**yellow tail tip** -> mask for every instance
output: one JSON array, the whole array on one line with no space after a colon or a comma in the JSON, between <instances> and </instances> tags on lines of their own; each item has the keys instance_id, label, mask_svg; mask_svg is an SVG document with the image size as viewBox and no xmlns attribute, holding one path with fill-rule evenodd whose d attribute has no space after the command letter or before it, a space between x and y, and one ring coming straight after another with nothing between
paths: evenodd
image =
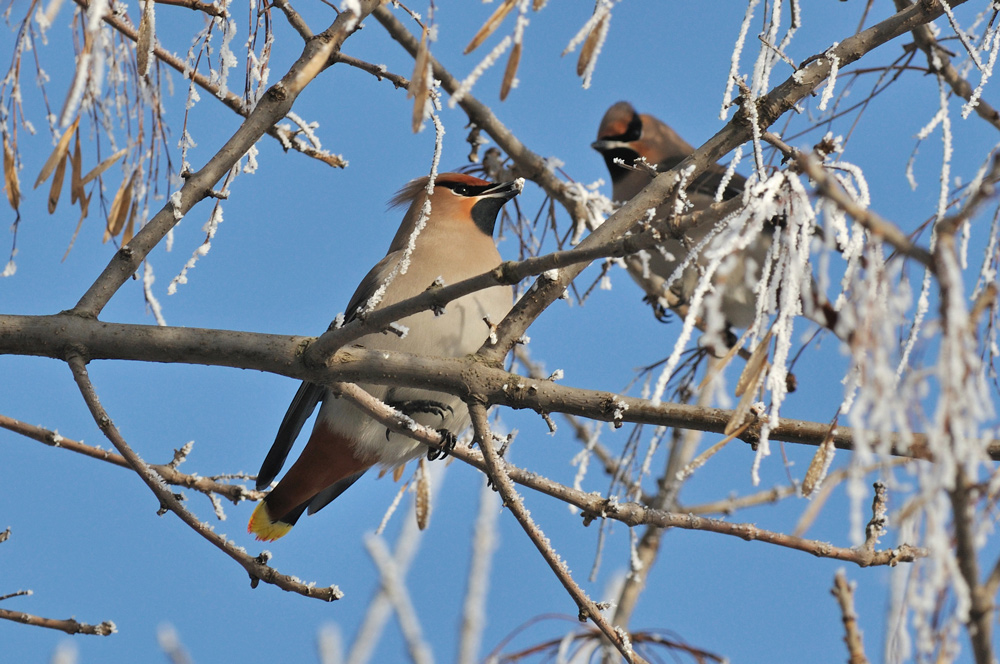
<instances>
[{"instance_id":1,"label":"yellow tail tip","mask_svg":"<svg viewBox=\"0 0 1000 664\"><path fill-rule=\"evenodd\" d=\"M272 520L268 512L265 501L261 501L255 509L249 521L247 531L249 534L253 534L258 541L274 541L286 535L292 529L292 524L287 523L279 520Z\"/></svg>"}]
</instances>

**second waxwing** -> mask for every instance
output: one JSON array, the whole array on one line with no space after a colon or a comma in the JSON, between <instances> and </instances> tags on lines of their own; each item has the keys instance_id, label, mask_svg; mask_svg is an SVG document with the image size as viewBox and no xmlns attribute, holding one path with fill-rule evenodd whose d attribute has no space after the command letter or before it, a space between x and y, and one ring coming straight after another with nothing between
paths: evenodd
<instances>
[{"instance_id":1,"label":"second waxwing","mask_svg":"<svg viewBox=\"0 0 1000 664\"><path fill-rule=\"evenodd\" d=\"M492 236L501 206L521 191L521 180L494 184L462 173L439 174L430 201L430 214L422 231L413 235L428 197L426 177L409 182L390 203L409 207L385 257L362 280L348 306L345 320L350 321L381 290L376 310L420 294L440 278L447 285L489 271L502 262ZM407 437L392 433L346 400L333 398L324 387L303 381L284 418L257 478L257 489L266 488L279 473L295 439L317 405L322 404L311 435L301 455L271 492L258 504L247 529L260 540L274 540L286 534L306 510L313 514L337 497L374 465L392 469L418 456L428 448ZM460 357L476 351L490 335L487 321L498 324L511 309L514 295L510 286L496 286L453 300L441 314L427 310L398 320L406 334L369 333L354 342L361 347L441 357ZM466 405L456 395L416 388L361 384L366 391L426 426L458 434L470 420ZM405 258L410 238L415 238L411 253Z\"/></svg>"},{"instance_id":2,"label":"second waxwing","mask_svg":"<svg viewBox=\"0 0 1000 664\"><path fill-rule=\"evenodd\" d=\"M622 203L631 199L651 181L652 177L646 170L629 168L640 156L659 172L668 171L694 152L694 148L665 123L650 115L637 113L630 103L622 101L611 106L602 119L596 140L592 145L605 159L612 181L612 194L614 201ZM755 243L739 260L730 262L727 269L716 274L714 285L722 289L721 307L727 326L747 327L755 320L756 304L753 287L759 278L760 267L770 244L769 234ZM667 239L659 249L648 251L648 263L635 258L628 262L630 274L652 297L657 297L687 254L703 240L713 227L711 221L687 230L683 239ZM686 193L693 212L710 206L724 178L725 168L716 165L689 183ZM704 259L700 257L670 284L670 289L682 303L688 302L697 287L700 276L698 263L704 265ZM722 191L723 201L741 195L746 179L734 173ZM657 208L657 219L669 218L669 202ZM625 165L615 163L616 158L622 160ZM666 304L657 301L661 309Z\"/></svg>"}]
</instances>

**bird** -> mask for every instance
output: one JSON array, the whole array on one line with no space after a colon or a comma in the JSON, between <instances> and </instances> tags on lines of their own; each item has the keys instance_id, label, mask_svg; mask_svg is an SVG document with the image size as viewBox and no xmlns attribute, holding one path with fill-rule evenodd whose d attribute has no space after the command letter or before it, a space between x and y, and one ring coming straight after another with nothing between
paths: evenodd
<instances>
[{"instance_id":1,"label":"bird","mask_svg":"<svg viewBox=\"0 0 1000 664\"><path fill-rule=\"evenodd\" d=\"M602 118L595 141L591 145L605 160L612 181L612 196L615 202L626 202L640 192L654 177L647 169L632 167L639 158L662 173L677 165L694 152L694 148L664 122L651 115L638 113L630 102L622 101L611 105ZM757 307L753 286L759 279L759 270L770 243L770 234L766 233L738 260L729 262L716 273L713 284L722 288L721 307L727 327L746 328L754 322ZM658 250L648 251L648 263L635 256L626 262L630 273L636 282L647 291L647 295L661 319L667 305L662 296L665 285L687 255L714 227L714 219L685 230L683 238L667 238ZM723 183L726 169L717 163L688 183L686 192L692 211L703 210L713 203L717 191ZM691 263L669 288L681 303L687 303L697 288L701 268L708 262L703 251L697 263ZM747 180L734 172L722 190L722 199L727 200L742 195ZM656 218L662 221L673 216L669 200L657 209Z\"/></svg>"},{"instance_id":2,"label":"bird","mask_svg":"<svg viewBox=\"0 0 1000 664\"><path fill-rule=\"evenodd\" d=\"M493 183L462 173L438 174L431 195L427 194L428 176L411 181L390 201L390 208L409 206L385 256L364 277L350 301L344 319L348 323L368 308L374 294L382 293L373 311L420 294L435 283L453 283L492 270L502 262L492 235L501 207L522 190L523 179ZM295 394L255 481L258 491L268 487L280 471L299 432L318 404L322 404L311 434L300 456L279 482L254 509L247 531L261 541L272 541L286 535L306 509L311 514L326 506L377 463L386 469L400 466L428 449L408 437L391 432L344 399L335 398L325 387L305 381ZM513 306L513 292L511 286L495 286L461 297L447 304L443 311L425 311L400 319L395 330L401 334L374 332L360 337L355 343L363 348L457 358L474 352L489 338L490 326L499 323ZM420 423L438 429L451 442L471 421L465 404L455 395L419 388L365 384L360 387ZM430 211L423 229L413 236L429 199Z\"/></svg>"}]
</instances>

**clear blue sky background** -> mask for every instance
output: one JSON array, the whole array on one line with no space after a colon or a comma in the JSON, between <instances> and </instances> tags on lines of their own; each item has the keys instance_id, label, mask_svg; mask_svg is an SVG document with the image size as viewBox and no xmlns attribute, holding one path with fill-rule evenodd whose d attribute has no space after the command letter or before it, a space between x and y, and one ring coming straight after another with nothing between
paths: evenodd
<instances>
[{"instance_id":1,"label":"clear blue sky background","mask_svg":"<svg viewBox=\"0 0 1000 664\"><path fill-rule=\"evenodd\" d=\"M360 537L376 527L397 486L368 476L318 516L304 519L290 536L269 546L278 570L322 585L339 584L346 598L329 605L265 586L252 591L243 571L172 516L156 517L157 501L132 473L0 431L0 529L10 526L13 537L0 546L0 594L31 587L36 594L3 602L4 608L93 623L113 619L120 632L108 638L76 636L1 622L0 661L43 662L63 641L73 641L82 662L156 661L156 626L171 622L196 662L314 661L317 630L333 622L350 641L378 580ZM317 335L346 304L360 277L383 255L400 217L384 205L399 186L429 170L434 138L431 129L413 136L406 93L357 70L336 65L301 96L294 111L317 123L324 146L350 159L349 169L336 170L262 139L259 172L237 178L214 244L173 297L165 289L200 242L211 205L202 202L177 228L173 252L153 252L157 294L170 325ZM496 101L503 64L487 74L474 90L532 151L562 160L569 175L585 183L607 178L604 162L589 146L605 108L623 98L667 121L697 146L723 126L717 118L743 2L630 2L619 5L590 90L575 75L576 55L558 55L589 15L592 4L555 2L530 18L517 87L503 105ZM839 614L829 591L838 563L789 550L701 532L669 532L632 626L669 630L690 643L741 661L801 662L846 660ZM232 369L97 361L89 369L103 402L126 438L149 462L167 462L174 449L193 439L193 455L181 469L205 475L257 469L297 384L287 378ZM667 356L680 326L656 323L625 272L617 271L610 291L597 291L584 308L557 302L530 331L532 354L575 386L621 390L637 368ZM863 167L872 187L875 209L911 230L933 212L941 148L937 135L922 146L916 170L921 187L911 193L903 172L917 132L936 112L937 88L933 79L912 72L889 93L876 99L850 141L845 158ZM0 282L0 308L4 313L49 314L71 307L113 255L95 205L68 260L60 262L78 217L65 195L53 217L44 210L47 187L26 194L18 240L17 274ZM438 661L454 659L471 530L482 476L455 463L437 491L433 521L409 575L409 588ZM526 619L543 614L575 615L575 607L506 511L492 575L483 655ZM0 413L105 446L63 362L0 356ZM525 491L531 511L594 598L628 562L627 528L613 525L597 582L585 581L596 548L597 525L585 530L561 503ZM843 361L832 339L797 365L800 387L782 411L789 417L829 421L840 403ZM537 415L503 412L504 423L521 431L511 451L512 461L570 484L575 471L567 462L579 448L566 425L551 437ZM496 4L442 2L436 15L440 38L432 50L460 78L511 28L511 19L472 57L460 52ZM804 25L788 52L799 62L854 33L862 3L803 3ZM735 442L688 484L681 499L690 504L751 491L749 448ZM886 570L849 568L870 657L880 661L889 576ZM204 93L192 114L192 165L200 167L238 126L240 119ZM413 61L371 18L343 50L409 77ZM996 137L976 118L955 122L956 176L968 180ZM58 108L69 82L66 6L39 55L51 77L49 100ZM182 53L203 19L189 10L159 5L156 23L165 47ZM101 316L102 320L153 325L137 281L124 286ZM849 546L846 504L840 491L808 535ZM742 512L733 518L788 531L808 503L793 498L780 506ZM446 108L443 171L465 165L465 115ZM51 148L48 133L22 138L22 188L29 188ZM299 53L298 38L275 10L276 49L271 63L273 83ZM263 548L244 532L253 504L226 507L227 521L213 524L254 554ZM547 620L514 641L519 646L561 635L569 624ZM184 81L174 74L175 93L168 110L175 146L183 113ZM317 31L332 21L332 11L316 1L295 4ZM397 661L403 654L398 628L390 625L375 661ZM762 469L763 486L788 482L778 448ZM26 67L26 106L40 130L44 111ZM788 446L785 451L800 478L814 450ZM543 198L530 183L520 201L531 215ZM896 40L867 61L889 62L907 40ZM202 518L213 519L209 502L196 494L189 504ZM594 469L584 488L604 492L608 480ZM603 443L620 450L629 429L603 435ZM516 258L516 243L509 238L499 246L505 258ZM868 24L885 17L889 3L877 3ZM239 6L240 32L234 44L245 40L246 10ZM809 147L821 137L815 132L792 143ZM747 41L755 55L759 15ZM388 531L392 539L406 515L400 512ZM0 44L7 53L14 34L4 30ZM853 94L862 99L872 82L861 82ZM239 67L231 74L232 88L242 86ZM780 66L773 84L791 73Z\"/></svg>"}]
</instances>

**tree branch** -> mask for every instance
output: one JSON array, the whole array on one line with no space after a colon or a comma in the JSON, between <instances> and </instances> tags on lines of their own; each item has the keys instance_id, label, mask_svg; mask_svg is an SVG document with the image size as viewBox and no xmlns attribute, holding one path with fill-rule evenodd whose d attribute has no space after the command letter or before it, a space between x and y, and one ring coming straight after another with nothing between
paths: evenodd
<instances>
[{"instance_id":1,"label":"tree branch","mask_svg":"<svg viewBox=\"0 0 1000 664\"><path fill-rule=\"evenodd\" d=\"M249 117L249 112L242 97L230 91L221 94L222 90L206 76L196 71L192 71L184 61L176 55L157 45L153 48L155 57L198 85L239 115L245 117ZM336 168L344 168L347 164L340 156L321 150L302 142L291 140L290 133L277 127L275 123L283 118L278 118L264 131L281 143L284 149L293 149ZM138 30L128 21L127 16L120 16L113 13L106 14L103 20L121 34L134 42L138 42ZM89 9L89 0L73 0L84 10Z\"/></svg>"},{"instance_id":2,"label":"tree branch","mask_svg":"<svg viewBox=\"0 0 1000 664\"><path fill-rule=\"evenodd\" d=\"M132 468L126 459L117 453L67 438L53 431L17 420L0 414L0 427L53 447L64 449L127 469ZM225 498L236 504L244 500L257 501L263 498L265 492L248 489L241 485L218 482L208 477L183 473L170 464L149 464L150 468L168 484L195 490L207 495L216 494Z\"/></svg>"},{"instance_id":3,"label":"tree branch","mask_svg":"<svg viewBox=\"0 0 1000 664\"><path fill-rule=\"evenodd\" d=\"M105 323L68 314L48 316L0 315L0 354L19 354L63 359L69 346L85 348L90 359L112 359L194 364L258 370L323 384L339 380L426 387L464 396L480 394L490 403L548 413L567 413L618 424L627 422L685 428L723 434L733 414L733 410L653 402L610 392L568 387L549 381L539 381L499 369L474 358L436 358L358 348L341 349L324 367L308 364L303 357L313 338L230 331ZM830 424L783 418L769 431L771 440L818 446L830 435ZM865 434L881 440L879 448L897 456L933 460L926 435L872 434ZM856 431L838 425L831 436L837 449L852 449ZM985 454L1000 461L1000 440L981 441ZM740 437L753 444L763 422L757 420Z\"/></svg>"},{"instance_id":4,"label":"tree branch","mask_svg":"<svg viewBox=\"0 0 1000 664\"><path fill-rule=\"evenodd\" d=\"M198 172L191 174L163 208L124 246L117 252L111 262L72 310L77 316L96 317L118 289L133 275L148 254L194 205L209 195L213 186L237 163L267 130L287 115L301 91L322 71L330 57L356 29L362 19L378 4L379 0L361 0L362 16L357 16L351 11L342 12L329 28L306 44L302 53L282 79L268 90L238 130L212 158Z\"/></svg>"},{"instance_id":5,"label":"tree branch","mask_svg":"<svg viewBox=\"0 0 1000 664\"><path fill-rule=\"evenodd\" d=\"M601 613L600 609L574 580L565 563L552 547L547 537L534 521L518 495L506 470L506 462L499 457L493 445L493 435L489 429L486 408L481 402L469 400L468 406L476 436L481 450L487 476L502 497L504 506L509 509L558 579L576 603L581 621L590 619L619 651L628 662L646 662L634 652L625 632L617 630Z\"/></svg>"},{"instance_id":6,"label":"tree branch","mask_svg":"<svg viewBox=\"0 0 1000 664\"><path fill-rule=\"evenodd\" d=\"M0 618L17 622L28 625L32 625L65 632L70 635L81 634L107 636L117 632L114 622L105 621L97 625L78 622L74 619L54 619L41 617L26 613L4 609L0 609Z\"/></svg>"},{"instance_id":7,"label":"tree branch","mask_svg":"<svg viewBox=\"0 0 1000 664\"><path fill-rule=\"evenodd\" d=\"M248 555L241 547L215 533L207 524L199 520L183 506L175 495L167 489L160 478L131 448L121 435L102 406L89 378L84 357L79 351L71 349L65 358L69 365L82 395L95 421L105 435L159 500L161 508L173 512L192 529L242 566L251 577L251 585L255 587L260 580L277 586L285 590L326 601L334 601L344 596L337 586L318 588L281 573L265 564L271 555L266 552L255 558Z\"/></svg>"}]
</instances>

